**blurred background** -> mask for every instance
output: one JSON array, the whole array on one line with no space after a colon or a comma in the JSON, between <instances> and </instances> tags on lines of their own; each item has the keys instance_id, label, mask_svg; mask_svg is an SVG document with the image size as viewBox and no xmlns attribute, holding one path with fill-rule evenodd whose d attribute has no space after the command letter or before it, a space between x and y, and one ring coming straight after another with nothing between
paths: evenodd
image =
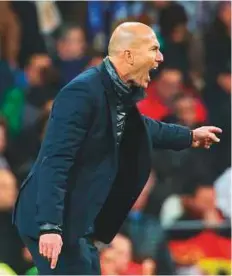
<instances>
[{"instance_id":1,"label":"blurred background","mask_svg":"<svg viewBox=\"0 0 232 276\"><path fill-rule=\"evenodd\" d=\"M209 150L187 149L180 152L166 151L153 151L153 167L147 184L117 236L109 246L98 244L101 255L102 274L127 275L231 275L230 259L231 229L231 2L221 1L48 1L0 1L0 274L17 274L37 274L29 253L22 244L15 229L11 224L11 213L21 182L27 174L38 153L53 100L60 88L88 67L99 64L107 53L107 44L113 29L120 23L126 21L139 21L151 26L156 33L164 56L164 63L152 77L152 81L147 90L147 97L137 105L140 112L154 119L185 125L193 128L204 125L212 124L222 128L221 143Z\"/></svg>"}]
</instances>

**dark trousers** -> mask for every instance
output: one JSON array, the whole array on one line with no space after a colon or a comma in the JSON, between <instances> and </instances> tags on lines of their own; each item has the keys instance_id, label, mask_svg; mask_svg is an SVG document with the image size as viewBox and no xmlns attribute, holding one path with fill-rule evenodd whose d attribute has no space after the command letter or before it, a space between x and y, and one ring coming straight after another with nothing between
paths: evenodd
<instances>
[{"instance_id":1,"label":"dark trousers","mask_svg":"<svg viewBox=\"0 0 232 276\"><path fill-rule=\"evenodd\" d=\"M39 254L38 240L25 236L21 236L22 239L29 250L32 256L34 263L38 270L40 275L101 275L100 269L99 254L97 249L91 239L86 237L78 238L76 244L71 246L67 246L64 244L58 260L57 265L55 269L50 269L50 262L45 258Z\"/></svg>"}]
</instances>

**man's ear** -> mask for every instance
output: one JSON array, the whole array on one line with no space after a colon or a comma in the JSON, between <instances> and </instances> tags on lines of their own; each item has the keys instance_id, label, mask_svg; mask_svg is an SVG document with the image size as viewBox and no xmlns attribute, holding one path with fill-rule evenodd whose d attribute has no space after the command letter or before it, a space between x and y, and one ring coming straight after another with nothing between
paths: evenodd
<instances>
[{"instance_id":1,"label":"man's ear","mask_svg":"<svg viewBox=\"0 0 232 276\"><path fill-rule=\"evenodd\" d=\"M124 53L124 57L127 63L131 65L135 64L134 63L134 57L131 51L129 50L125 50Z\"/></svg>"}]
</instances>

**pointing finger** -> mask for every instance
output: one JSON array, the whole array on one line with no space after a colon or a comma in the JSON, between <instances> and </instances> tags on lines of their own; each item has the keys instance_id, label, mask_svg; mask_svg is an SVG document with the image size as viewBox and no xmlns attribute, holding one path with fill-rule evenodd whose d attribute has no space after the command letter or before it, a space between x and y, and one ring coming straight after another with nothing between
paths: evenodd
<instances>
[{"instance_id":1,"label":"pointing finger","mask_svg":"<svg viewBox=\"0 0 232 276\"><path fill-rule=\"evenodd\" d=\"M209 129L208 130L213 133L222 133L222 129L217 127L211 126L207 128Z\"/></svg>"},{"instance_id":2,"label":"pointing finger","mask_svg":"<svg viewBox=\"0 0 232 276\"><path fill-rule=\"evenodd\" d=\"M50 265L51 269L54 269L56 266L58 259L59 252L57 248L54 248L52 253L51 266Z\"/></svg>"}]
</instances>

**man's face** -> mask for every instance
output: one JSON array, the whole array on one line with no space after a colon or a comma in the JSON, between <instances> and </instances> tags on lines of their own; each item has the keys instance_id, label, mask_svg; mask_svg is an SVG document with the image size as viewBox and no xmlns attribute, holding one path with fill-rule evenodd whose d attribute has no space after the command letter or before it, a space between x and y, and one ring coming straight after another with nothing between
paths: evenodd
<instances>
[{"instance_id":1,"label":"man's face","mask_svg":"<svg viewBox=\"0 0 232 276\"><path fill-rule=\"evenodd\" d=\"M158 41L153 31L152 33L152 30L149 34L138 40L138 41L134 47L127 54L131 55L130 57L133 61L131 65L131 74L133 82L138 86L140 86L144 88L147 88L150 81L150 77L149 74L150 70L155 69L156 69L163 60L163 56L161 52L160 51L160 46Z\"/></svg>"},{"instance_id":2,"label":"man's face","mask_svg":"<svg viewBox=\"0 0 232 276\"><path fill-rule=\"evenodd\" d=\"M175 112L180 121L185 125L190 127L196 123L196 103L194 99L195 98L185 96L184 98L178 100L175 104L174 106Z\"/></svg>"},{"instance_id":3,"label":"man's face","mask_svg":"<svg viewBox=\"0 0 232 276\"><path fill-rule=\"evenodd\" d=\"M115 256L115 261L116 269L119 273L125 271L128 265L132 259L132 246L130 241L126 238L118 234L113 240L111 244L112 249L114 250Z\"/></svg>"},{"instance_id":4,"label":"man's face","mask_svg":"<svg viewBox=\"0 0 232 276\"><path fill-rule=\"evenodd\" d=\"M207 187L201 186L203 187L198 188L195 195L194 200L195 205L201 212L205 212L207 210L211 210L215 208L215 192L213 188L211 187Z\"/></svg>"},{"instance_id":5,"label":"man's face","mask_svg":"<svg viewBox=\"0 0 232 276\"><path fill-rule=\"evenodd\" d=\"M174 43L179 43L184 42L187 34L187 25L185 24L180 24L173 28L173 30L171 34L171 38Z\"/></svg>"},{"instance_id":6,"label":"man's face","mask_svg":"<svg viewBox=\"0 0 232 276\"><path fill-rule=\"evenodd\" d=\"M182 76L180 71L179 70L171 69L167 69L162 72L157 82L157 87L156 85L157 92L160 98L161 98L165 101L167 101L177 94L180 91L182 83Z\"/></svg>"},{"instance_id":7,"label":"man's face","mask_svg":"<svg viewBox=\"0 0 232 276\"><path fill-rule=\"evenodd\" d=\"M86 46L86 42L85 38L84 33L81 28L75 28L70 30L69 30L65 38L59 41L57 47L58 54L61 59L64 60L71 60L76 59L82 57L85 52Z\"/></svg>"},{"instance_id":8,"label":"man's face","mask_svg":"<svg viewBox=\"0 0 232 276\"><path fill-rule=\"evenodd\" d=\"M26 73L28 81L31 86L35 86L42 85L42 71L50 67L52 63L50 58L46 55L36 55L32 57L29 64L26 68Z\"/></svg>"},{"instance_id":9,"label":"man's face","mask_svg":"<svg viewBox=\"0 0 232 276\"><path fill-rule=\"evenodd\" d=\"M11 210L9 209L13 208L17 195L17 191L16 180L13 175L9 172L5 170L1 170L0 173L1 180L0 183L0 211Z\"/></svg>"},{"instance_id":10,"label":"man's face","mask_svg":"<svg viewBox=\"0 0 232 276\"><path fill-rule=\"evenodd\" d=\"M105 276L106 275L111 275L116 274L117 270L116 271L116 266L115 261L116 257L115 250L112 248L107 248L101 253L100 258L101 269Z\"/></svg>"}]
</instances>

